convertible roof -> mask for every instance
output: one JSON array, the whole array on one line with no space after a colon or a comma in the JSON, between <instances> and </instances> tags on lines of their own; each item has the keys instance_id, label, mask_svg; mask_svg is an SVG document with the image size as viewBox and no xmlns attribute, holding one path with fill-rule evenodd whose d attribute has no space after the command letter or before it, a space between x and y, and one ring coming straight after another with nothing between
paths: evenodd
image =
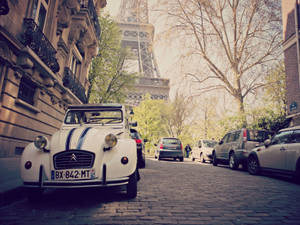
<instances>
[{"instance_id":1,"label":"convertible roof","mask_svg":"<svg viewBox=\"0 0 300 225\"><path fill-rule=\"evenodd\" d=\"M86 104L70 105L69 104L68 109L86 109L103 108L112 108L121 109L122 107L122 105L121 104L113 103L98 104L100 103L96 104Z\"/></svg>"}]
</instances>

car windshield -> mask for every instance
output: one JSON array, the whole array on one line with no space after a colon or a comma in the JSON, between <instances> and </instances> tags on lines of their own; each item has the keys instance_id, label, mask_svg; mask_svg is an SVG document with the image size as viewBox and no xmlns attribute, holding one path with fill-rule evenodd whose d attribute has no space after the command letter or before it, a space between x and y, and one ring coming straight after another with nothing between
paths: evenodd
<instances>
[{"instance_id":1,"label":"car windshield","mask_svg":"<svg viewBox=\"0 0 300 225\"><path fill-rule=\"evenodd\" d=\"M267 139L269 138L270 133L266 131L250 130L248 130L248 141L253 141L262 142Z\"/></svg>"},{"instance_id":2,"label":"car windshield","mask_svg":"<svg viewBox=\"0 0 300 225\"><path fill-rule=\"evenodd\" d=\"M122 123L123 120L122 111L117 109L102 109L104 110L99 109L99 110L69 110L65 118L65 123L68 124L103 124L101 125L110 124L115 124Z\"/></svg>"},{"instance_id":3,"label":"car windshield","mask_svg":"<svg viewBox=\"0 0 300 225\"><path fill-rule=\"evenodd\" d=\"M132 129L130 129L130 134L132 138L137 139L141 139L140 135L139 134L136 130Z\"/></svg>"},{"instance_id":4,"label":"car windshield","mask_svg":"<svg viewBox=\"0 0 300 225\"><path fill-rule=\"evenodd\" d=\"M204 147L212 148L216 146L215 145L218 143L216 141L210 140L203 140Z\"/></svg>"},{"instance_id":5,"label":"car windshield","mask_svg":"<svg viewBox=\"0 0 300 225\"><path fill-rule=\"evenodd\" d=\"M180 140L173 138L169 138L167 139L163 139L163 144L176 144L180 145L181 144Z\"/></svg>"}]
</instances>

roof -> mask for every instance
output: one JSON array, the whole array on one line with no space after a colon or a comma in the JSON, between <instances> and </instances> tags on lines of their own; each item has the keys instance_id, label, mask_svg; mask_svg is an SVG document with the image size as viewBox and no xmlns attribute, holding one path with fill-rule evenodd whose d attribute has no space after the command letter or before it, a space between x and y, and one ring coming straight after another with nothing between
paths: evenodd
<instances>
[{"instance_id":1,"label":"roof","mask_svg":"<svg viewBox=\"0 0 300 225\"><path fill-rule=\"evenodd\" d=\"M295 130L300 129L300 126L293 126L295 127L290 127L282 129L279 131L284 131Z\"/></svg>"},{"instance_id":2,"label":"roof","mask_svg":"<svg viewBox=\"0 0 300 225\"><path fill-rule=\"evenodd\" d=\"M86 104L70 105L69 104L68 109L86 109L103 108L112 108L121 109L122 107L122 105L117 103L98 103L94 104Z\"/></svg>"}]
</instances>

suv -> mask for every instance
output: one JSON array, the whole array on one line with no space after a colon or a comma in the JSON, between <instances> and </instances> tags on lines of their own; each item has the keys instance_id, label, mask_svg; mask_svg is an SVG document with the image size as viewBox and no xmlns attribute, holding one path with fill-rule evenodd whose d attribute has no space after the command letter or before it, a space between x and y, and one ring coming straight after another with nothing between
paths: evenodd
<instances>
[{"instance_id":1,"label":"suv","mask_svg":"<svg viewBox=\"0 0 300 225\"><path fill-rule=\"evenodd\" d=\"M131 136L135 141L137 146L137 150L138 166L140 168L145 168L145 147L144 142L147 142L147 139L142 139L140 134L139 133L136 129L131 128L130 131Z\"/></svg>"},{"instance_id":2,"label":"suv","mask_svg":"<svg viewBox=\"0 0 300 225\"><path fill-rule=\"evenodd\" d=\"M174 160L179 159L182 163L183 159L183 156L182 145L181 141L177 138L167 137L165 137L160 139L158 144L156 144L154 145L158 147L155 152L155 158L159 158L157 159L159 160L163 158L173 158Z\"/></svg>"},{"instance_id":3,"label":"suv","mask_svg":"<svg viewBox=\"0 0 300 225\"><path fill-rule=\"evenodd\" d=\"M228 132L222 139L213 151L213 165L217 167L218 163L222 164L229 164L230 169L237 169L241 163L244 169L247 169L247 160L250 150L256 147L260 144L264 142L264 140L268 139L270 134L267 130L256 130L243 128L238 130Z\"/></svg>"},{"instance_id":4,"label":"suv","mask_svg":"<svg viewBox=\"0 0 300 225\"><path fill-rule=\"evenodd\" d=\"M198 159L203 163L207 161L212 161L212 152L214 147L216 146L218 142L214 140L199 140L196 145L196 146L193 147L192 154L192 160Z\"/></svg>"}]
</instances>

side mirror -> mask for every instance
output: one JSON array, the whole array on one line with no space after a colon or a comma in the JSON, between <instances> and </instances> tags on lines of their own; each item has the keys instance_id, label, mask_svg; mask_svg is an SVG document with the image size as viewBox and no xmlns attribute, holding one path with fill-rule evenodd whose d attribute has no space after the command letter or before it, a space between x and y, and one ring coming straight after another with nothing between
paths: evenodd
<instances>
[{"instance_id":1,"label":"side mirror","mask_svg":"<svg viewBox=\"0 0 300 225\"><path fill-rule=\"evenodd\" d=\"M264 142L264 144L266 148L271 144L271 140L270 139L266 139Z\"/></svg>"},{"instance_id":2,"label":"side mirror","mask_svg":"<svg viewBox=\"0 0 300 225\"><path fill-rule=\"evenodd\" d=\"M128 124L133 127L137 127L137 122L133 122L131 123Z\"/></svg>"},{"instance_id":3,"label":"side mirror","mask_svg":"<svg viewBox=\"0 0 300 225\"><path fill-rule=\"evenodd\" d=\"M144 139L144 142L148 142L148 139Z\"/></svg>"},{"instance_id":4,"label":"side mirror","mask_svg":"<svg viewBox=\"0 0 300 225\"><path fill-rule=\"evenodd\" d=\"M219 145L223 144L223 140L222 139L219 143Z\"/></svg>"}]
</instances>

